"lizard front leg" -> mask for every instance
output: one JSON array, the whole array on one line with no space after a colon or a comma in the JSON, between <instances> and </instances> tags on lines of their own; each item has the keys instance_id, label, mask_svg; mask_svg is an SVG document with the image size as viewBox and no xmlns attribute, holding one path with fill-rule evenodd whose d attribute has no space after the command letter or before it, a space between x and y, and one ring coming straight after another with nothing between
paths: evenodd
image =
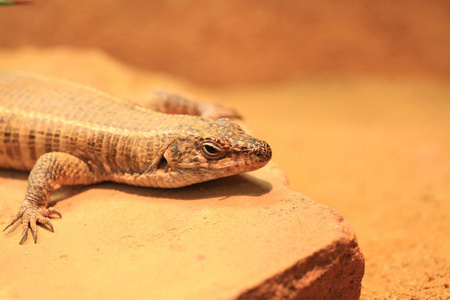
<instances>
[{"instance_id":1,"label":"lizard front leg","mask_svg":"<svg viewBox=\"0 0 450 300\"><path fill-rule=\"evenodd\" d=\"M39 158L30 173L28 180L28 184L24 200L17 213L3 231L5 230L22 218L22 222L23 230L20 245L26 241L28 233L28 228L31 228L35 244L37 240L37 222L46 225L53 233L53 227L48 217L54 214L61 217L61 214L52 207L48 207L48 203L51 195L54 189L57 184L70 185L82 185L92 184L99 181L95 175L90 169L88 164L82 160L70 154L58 152L51 152L43 155Z\"/></svg>"}]
</instances>

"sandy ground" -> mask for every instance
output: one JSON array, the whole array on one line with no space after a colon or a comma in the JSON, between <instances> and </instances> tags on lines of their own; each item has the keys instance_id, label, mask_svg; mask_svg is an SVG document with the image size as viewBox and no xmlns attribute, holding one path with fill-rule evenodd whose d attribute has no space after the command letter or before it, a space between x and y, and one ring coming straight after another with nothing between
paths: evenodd
<instances>
[{"instance_id":1,"label":"sandy ground","mask_svg":"<svg viewBox=\"0 0 450 300\"><path fill-rule=\"evenodd\" d=\"M38 60L24 52L2 52L1 68L13 68L19 66L23 69L59 74L63 77L101 87L108 86L110 91L120 96L138 97L146 91L139 84L139 78L154 79L155 84L180 87L208 100L213 99L237 108L244 116L255 135L268 141L274 150L273 160L287 172L291 188L337 210L353 225L366 260L366 273L363 280L362 299L448 299L450 292L450 241L448 237L450 229L450 136L447 131L450 126L450 93L449 82L414 79L344 78L311 78L294 80L288 83L227 89L208 89L193 86L181 81L174 84L164 76L130 70L98 53L89 53L80 60L66 51L41 53ZM52 58L53 66L46 64L45 55ZM59 66L69 63L74 67L69 70ZM117 75L106 78L103 74L111 74L113 69ZM82 72L83 68L91 68L89 75Z\"/></svg>"}]
</instances>

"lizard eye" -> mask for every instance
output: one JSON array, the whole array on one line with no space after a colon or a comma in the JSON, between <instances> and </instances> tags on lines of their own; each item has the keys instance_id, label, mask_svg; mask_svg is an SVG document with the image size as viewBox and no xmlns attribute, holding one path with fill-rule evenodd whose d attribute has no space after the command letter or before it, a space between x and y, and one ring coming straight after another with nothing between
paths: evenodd
<instances>
[{"instance_id":1,"label":"lizard eye","mask_svg":"<svg viewBox=\"0 0 450 300\"><path fill-rule=\"evenodd\" d=\"M224 153L223 149L218 146L217 144L210 142L205 142L202 147L202 151L205 157L209 159L217 159L222 157Z\"/></svg>"}]
</instances>

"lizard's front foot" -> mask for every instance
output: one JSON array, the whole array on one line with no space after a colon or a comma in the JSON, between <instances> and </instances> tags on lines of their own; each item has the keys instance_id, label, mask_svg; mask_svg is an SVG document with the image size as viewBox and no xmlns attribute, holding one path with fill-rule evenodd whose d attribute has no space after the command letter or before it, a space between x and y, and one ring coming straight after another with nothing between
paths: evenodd
<instances>
[{"instance_id":1,"label":"lizard's front foot","mask_svg":"<svg viewBox=\"0 0 450 300\"><path fill-rule=\"evenodd\" d=\"M22 233L22 237L19 244L23 244L26 240L28 235L28 228L30 228L33 235L34 242L36 243L37 239L37 223L40 223L48 227L50 231L54 232L53 226L50 221L48 217L54 214L62 217L60 213L52 207L47 208L43 208L27 207L22 206L13 218L9 224L5 227L4 231L14 224L22 217L22 225L23 229Z\"/></svg>"}]
</instances>

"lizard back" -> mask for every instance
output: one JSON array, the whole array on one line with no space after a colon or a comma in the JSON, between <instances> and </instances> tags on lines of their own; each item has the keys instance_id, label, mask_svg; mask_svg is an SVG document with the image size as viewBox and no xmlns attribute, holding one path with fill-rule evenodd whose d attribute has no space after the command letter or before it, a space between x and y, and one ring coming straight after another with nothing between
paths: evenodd
<instances>
[{"instance_id":1,"label":"lizard back","mask_svg":"<svg viewBox=\"0 0 450 300\"><path fill-rule=\"evenodd\" d=\"M183 117L154 112L121 100L89 87L42 76L8 72L0 72L0 167L24 170L30 170L41 155L48 152L66 152L88 160L106 160L111 168L120 164L120 157L130 157L138 155L132 152L133 144L137 143L137 138L143 136L163 139L177 123L174 119ZM155 146L164 142L164 140L154 141ZM155 152L159 149L154 149L150 153ZM145 160L152 159L151 155Z\"/></svg>"}]
</instances>

